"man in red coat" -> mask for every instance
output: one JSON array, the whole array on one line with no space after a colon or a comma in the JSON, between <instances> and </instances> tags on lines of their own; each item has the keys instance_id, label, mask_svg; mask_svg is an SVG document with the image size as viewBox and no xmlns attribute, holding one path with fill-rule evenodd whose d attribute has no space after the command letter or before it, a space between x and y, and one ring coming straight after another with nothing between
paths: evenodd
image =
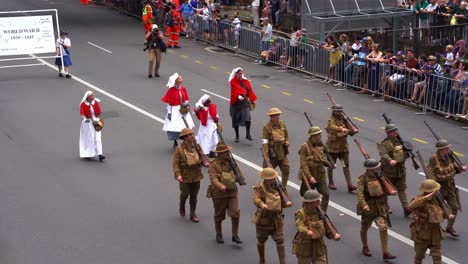
<instances>
[{"instance_id":1,"label":"man in red coat","mask_svg":"<svg viewBox=\"0 0 468 264\"><path fill-rule=\"evenodd\" d=\"M235 142L239 142L239 126L246 126L246 139L253 140L253 139L250 133L251 121L251 116L250 111L253 111L257 97L252 88L249 80L244 76L244 72L242 68L238 67L233 70L229 78L229 82L231 86L230 107L230 115L232 119L232 126L235 130L236 136Z\"/></svg>"}]
</instances>

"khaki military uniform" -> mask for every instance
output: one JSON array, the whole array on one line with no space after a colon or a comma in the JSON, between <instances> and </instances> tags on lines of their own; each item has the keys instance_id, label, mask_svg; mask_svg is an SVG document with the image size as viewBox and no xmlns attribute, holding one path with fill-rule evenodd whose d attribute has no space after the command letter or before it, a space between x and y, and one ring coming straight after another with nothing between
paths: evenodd
<instances>
[{"instance_id":1,"label":"khaki military uniform","mask_svg":"<svg viewBox=\"0 0 468 264\"><path fill-rule=\"evenodd\" d=\"M370 227L374 221L380 233L381 244L383 253L388 252L388 238L386 218L386 201L387 197L383 191L383 187L375 175L369 175L367 173L358 177L357 194L358 201L357 208L357 214L361 216L361 229L360 233L363 246L368 248L367 232ZM370 211L364 211L363 209L368 204Z\"/></svg>"},{"instance_id":2,"label":"khaki military uniform","mask_svg":"<svg viewBox=\"0 0 468 264\"><path fill-rule=\"evenodd\" d=\"M263 133L262 140L263 138L262 150L265 155L270 161L271 165L275 168L279 166L282 174L282 179L281 183L285 189L289 178L290 168L289 161L287 157L288 153L288 147L284 143L289 140L287 127L281 119L276 125L269 121L263 128ZM265 160L262 167L267 167Z\"/></svg>"},{"instance_id":3,"label":"khaki military uniform","mask_svg":"<svg viewBox=\"0 0 468 264\"><path fill-rule=\"evenodd\" d=\"M257 245L260 257L260 263L265 263L265 258L264 253L265 243L270 235L276 243L280 262L280 264L285 264L285 251L283 225L284 225L282 210L282 203L279 191L272 185L266 185L263 183L254 187L253 203L258 208L252 219L252 221L256 226ZM268 209L262 209L263 204L268 204Z\"/></svg>"},{"instance_id":4,"label":"khaki military uniform","mask_svg":"<svg viewBox=\"0 0 468 264\"><path fill-rule=\"evenodd\" d=\"M435 199L435 198L428 200L422 194L415 197L411 202L409 206L413 213L413 221L410 226L411 228L411 238L414 242L415 258L415 264L421 264L423 259L424 259L426 250L430 248L430 255L432 256L434 264L442 264L441 240L444 240L446 236L444 231L440 225L444 220L443 211Z\"/></svg>"},{"instance_id":5,"label":"khaki military uniform","mask_svg":"<svg viewBox=\"0 0 468 264\"><path fill-rule=\"evenodd\" d=\"M207 197L213 199L215 228L217 234L222 234L221 224L226 216L226 211L232 222L232 233L235 237L238 233L240 211L238 207L238 191L235 182L235 175L229 165L228 161L217 158L210 163L208 171L211 183L208 188L207 193ZM226 186L226 191L222 192L219 188L223 185Z\"/></svg>"},{"instance_id":6,"label":"khaki military uniform","mask_svg":"<svg viewBox=\"0 0 468 264\"><path fill-rule=\"evenodd\" d=\"M331 232L325 228L324 222L320 218L316 210L309 211L305 208L302 208L295 213L295 220L297 232L293 242L293 254L297 255L298 264L324 264L328 263L327 252L327 248L323 240L324 235L331 240L333 238ZM307 236L308 230L312 230L314 237Z\"/></svg>"},{"instance_id":7,"label":"khaki military uniform","mask_svg":"<svg viewBox=\"0 0 468 264\"><path fill-rule=\"evenodd\" d=\"M406 179L406 171L405 162L408 157L405 153L402 144L395 138L391 138L387 137L377 146L381 160L380 160L382 167L382 173L395 187L398 192L398 196L402 205L405 209L408 205L406 190L407 188ZM390 160L396 160L397 163L393 168L390 164Z\"/></svg>"},{"instance_id":8,"label":"khaki military uniform","mask_svg":"<svg viewBox=\"0 0 468 264\"><path fill-rule=\"evenodd\" d=\"M311 177L314 177L317 183L313 185L311 184L312 188L317 190L322 196L321 204L322 208L326 211L328 206L329 198L329 192L326 180L325 170L324 166L328 166L329 164L323 151L324 150L324 146L320 144L315 144L310 141L306 141L308 142L303 143L299 151L300 161L300 168L310 183ZM300 190L300 194L302 197L307 190L306 183L302 182ZM298 178L302 181L302 175L300 173Z\"/></svg>"},{"instance_id":9,"label":"khaki military uniform","mask_svg":"<svg viewBox=\"0 0 468 264\"><path fill-rule=\"evenodd\" d=\"M182 176L182 182L179 183L180 193L180 208L185 210L185 204L188 197L190 196L190 212L192 217L195 213L197 202L197 197L200 187L200 182L203 177L201 169L201 158L198 154L193 145L188 144L184 141L181 145L176 148L173 157L173 165L174 177Z\"/></svg>"},{"instance_id":10,"label":"khaki military uniform","mask_svg":"<svg viewBox=\"0 0 468 264\"><path fill-rule=\"evenodd\" d=\"M349 166L349 148L347 140L348 135L340 131L343 127L347 129L346 122L340 115L339 117L332 115L328 122L326 129L327 133L327 139L326 143L327 149L334 163L336 164L337 159L341 159L343 162L343 172L348 186L352 186L352 182L351 177ZM333 183L333 169L328 168L328 175L330 183Z\"/></svg>"},{"instance_id":11,"label":"khaki military uniform","mask_svg":"<svg viewBox=\"0 0 468 264\"><path fill-rule=\"evenodd\" d=\"M441 157L438 153L432 156L429 161L428 168L430 172L430 177L441 185L440 192L443 198L451 208L453 214L456 216L459 208L459 205L456 198L456 188L454 180L455 175L459 173L456 168L454 161L448 156L445 158ZM452 228L455 222L455 218L453 219L449 219L447 227Z\"/></svg>"}]
</instances>

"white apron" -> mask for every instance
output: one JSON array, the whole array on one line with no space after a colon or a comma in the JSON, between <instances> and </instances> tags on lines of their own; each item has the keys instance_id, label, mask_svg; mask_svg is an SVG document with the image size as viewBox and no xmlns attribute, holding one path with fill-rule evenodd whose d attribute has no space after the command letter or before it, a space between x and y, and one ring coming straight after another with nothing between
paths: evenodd
<instances>
[{"instance_id":1,"label":"white apron","mask_svg":"<svg viewBox=\"0 0 468 264\"><path fill-rule=\"evenodd\" d=\"M200 125L197 136L199 141L199 143L202 147L204 154L208 154L216 149L216 146L219 141L217 131L217 126L210 114L208 114L207 124L206 126Z\"/></svg>"},{"instance_id":2,"label":"white apron","mask_svg":"<svg viewBox=\"0 0 468 264\"><path fill-rule=\"evenodd\" d=\"M86 123L85 120L82 120L80 130L80 158L88 158L97 156L102 154L102 150L101 131L96 131L93 125L92 120L100 120L94 115L94 110L91 104L91 111L92 119L89 123Z\"/></svg>"},{"instance_id":3,"label":"white apron","mask_svg":"<svg viewBox=\"0 0 468 264\"><path fill-rule=\"evenodd\" d=\"M168 113L171 113L171 120L168 119L166 114L165 123L164 121L163 131L179 132L183 131L181 130L186 127L184 122L182 118L182 114L180 112L180 105L178 106L172 106L168 105L167 108ZM195 125L189 111L189 113L185 114L184 116L190 128L192 129Z\"/></svg>"}]
</instances>

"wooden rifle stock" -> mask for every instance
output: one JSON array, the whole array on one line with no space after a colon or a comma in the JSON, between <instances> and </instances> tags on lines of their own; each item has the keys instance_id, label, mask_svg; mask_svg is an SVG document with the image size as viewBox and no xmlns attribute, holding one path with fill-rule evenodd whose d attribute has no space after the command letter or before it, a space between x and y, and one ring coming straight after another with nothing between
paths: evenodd
<instances>
[{"instance_id":1,"label":"wooden rifle stock","mask_svg":"<svg viewBox=\"0 0 468 264\"><path fill-rule=\"evenodd\" d=\"M231 152L232 151L228 151L228 162L230 167L233 171L236 177L236 181L242 186L243 185L247 185L246 180L239 168ZM221 131L218 128L217 131L220 142L225 144Z\"/></svg>"},{"instance_id":2,"label":"wooden rifle stock","mask_svg":"<svg viewBox=\"0 0 468 264\"><path fill-rule=\"evenodd\" d=\"M210 162L209 161L208 157L204 154L200 146L197 141L194 133L192 132L194 143L194 147L200 157L201 157L202 161L202 165L205 167L209 167ZM190 128L184 116L182 116L182 118L185 124L186 128Z\"/></svg>"},{"instance_id":3,"label":"wooden rifle stock","mask_svg":"<svg viewBox=\"0 0 468 264\"><path fill-rule=\"evenodd\" d=\"M451 210L445 201L442 197L440 191L436 191L435 195L434 196L438 204L441 208L446 219L449 219L449 215L451 214ZM421 165L427 179L433 178L430 176L429 171L428 171L422 156L420 152L418 151L417 152L416 151L417 157Z\"/></svg>"},{"instance_id":4,"label":"wooden rifle stock","mask_svg":"<svg viewBox=\"0 0 468 264\"><path fill-rule=\"evenodd\" d=\"M458 171L462 171L463 169L464 164L457 155L453 152L451 148L449 148L449 155L454 161ZM436 140L440 140L441 138L429 125L425 120L424 122L425 124L436 139Z\"/></svg>"},{"instance_id":5,"label":"wooden rifle stock","mask_svg":"<svg viewBox=\"0 0 468 264\"><path fill-rule=\"evenodd\" d=\"M398 193L397 192L394 186L384 177L383 176L380 171L378 172L376 176L377 178L381 184L387 196L388 195L395 195ZM367 153L363 147L357 140L358 139L354 139L354 141L366 160L371 158L369 154Z\"/></svg>"},{"instance_id":6,"label":"wooden rifle stock","mask_svg":"<svg viewBox=\"0 0 468 264\"><path fill-rule=\"evenodd\" d=\"M283 208L290 207L286 204L291 201L290 200L285 191L284 188L279 181L278 178L275 178L274 186L278 191L280 195L282 203L282 206ZM267 166L268 167L274 169L269 159L267 159L265 154L263 151L263 149L260 149L262 154L262 156Z\"/></svg>"},{"instance_id":7,"label":"wooden rifle stock","mask_svg":"<svg viewBox=\"0 0 468 264\"><path fill-rule=\"evenodd\" d=\"M411 142L404 140L398 132L397 139L403 147L404 150L408 155L411 159L415 170L418 170L420 167L417 161L416 160L415 154L413 152L413 147L411 143ZM391 123L391 120L384 112L383 117L388 125L389 124Z\"/></svg>"},{"instance_id":8,"label":"wooden rifle stock","mask_svg":"<svg viewBox=\"0 0 468 264\"><path fill-rule=\"evenodd\" d=\"M352 136L353 136L359 132L359 130L357 126L354 123L346 114L344 111L341 111L342 118L343 117L346 121L346 125L349 130L349 135ZM327 93L327 95L329 99L333 105L336 105L336 101L332 98L330 94Z\"/></svg>"},{"instance_id":9,"label":"wooden rifle stock","mask_svg":"<svg viewBox=\"0 0 468 264\"><path fill-rule=\"evenodd\" d=\"M329 163L330 164L326 167L332 168L330 169L334 169L336 168L336 164L334 163L332 158L328 151L322 141L321 144L324 148L323 147L323 151ZM308 115L305 111L304 114L311 128L313 125L313 124L308 116Z\"/></svg>"},{"instance_id":10,"label":"wooden rifle stock","mask_svg":"<svg viewBox=\"0 0 468 264\"><path fill-rule=\"evenodd\" d=\"M320 218L323 220L326 227L331 233L334 238L338 232L336 228L328 216L323 210L319 204L316 208ZM307 189L310 190L312 189L305 175L301 169L300 172L302 176L302 180L306 185Z\"/></svg>"}]
</instances>

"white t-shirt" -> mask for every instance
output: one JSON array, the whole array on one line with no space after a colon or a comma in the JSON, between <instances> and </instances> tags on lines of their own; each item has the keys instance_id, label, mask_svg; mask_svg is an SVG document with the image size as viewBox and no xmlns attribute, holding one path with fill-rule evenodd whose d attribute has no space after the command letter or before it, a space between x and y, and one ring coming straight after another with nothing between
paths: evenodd
<instances>
[{"instance_id":1,"label":"white t-shirt","mask_svg":"<svg viewBox=\"0 0 468 264\"><path fill-rule=\"evenodd\" d=\"M63 46L60 44L64 44L68 46L69 47L71 47L71 42L69 38L67 37L63 38L65 39L59 38L57 39L56 46L58 48L60 48L60 50L64 57L70 55L65 51Z\"/></svg>"},{"instance_id":2,"label":"white t-shirt","mask_svg":"<svg viewBox=\"0 0 468 264\"><path fill-rule=\"evenodd\" d=\"M453 52L447 52L446 54L446 58L445 65L452 66L454 62L454 56Z\"/></svg>"},{"instance_id":3,"label":"white t-shirt","mask_svg":"<svg viewBox=\"0 0 468 264\"><path fill-rule=\"evenodd\" d=\"M260 5L260 0L254 0L251 5L254 7L259 7Z\"/></svg>"},{"instance_id":4,"label":"white t-shirt","mask_svg":"<svg viewBox=\"0 0 468 264\"><path fill-rule=\"evenodd\" d=\"M264 26L262 30L264 31L264 35L263 36L262 41L269 41L272 36L272 27L270 23L269 23L265 26Z\"/></svg>"}]
</instances>

